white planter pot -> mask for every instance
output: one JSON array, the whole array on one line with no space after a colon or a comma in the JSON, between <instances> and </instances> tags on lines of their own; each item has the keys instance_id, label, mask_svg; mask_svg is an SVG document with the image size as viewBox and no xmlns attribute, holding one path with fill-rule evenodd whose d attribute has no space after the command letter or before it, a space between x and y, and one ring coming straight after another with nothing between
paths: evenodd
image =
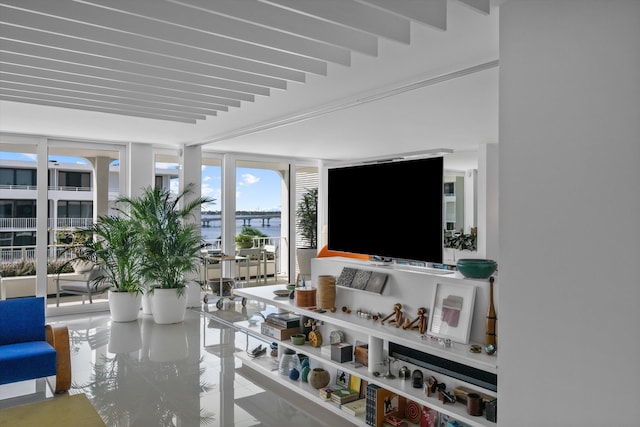
<instances>
[{"instance_id":1,"label":"white planter pot","mask_svg":"<svg viewBox=\"0 0 640 427\"><path fill-rule=\"evenodd\" d=\"M311 278L311 260L316 257L318 252L316 248L296 248L296 259L297 261L299 274L303 276L308 280Z\"/></svg>"},{"instance_id":2,"label":"white planter pot","mask_svg":"<svg viewBox=\"0 0 640 427\"><path fill-rule=\"evenodd\" d=\"M149 290L145 290L143 293L142 298L142 311L144 315L152 315L152 302L153 294Z\"/></svg>"},{"instance_id":3,"label":"white planter pot","mask_svg":"<svg viewBox=\"0 0 640 427\"><path fill-rule=\"evenodd\" d=\"M187 307L191 308L192 307L199 307L201 303L201 289L199 284L190 282L186 284L186 289L185 289L187 297Z\"/></svg>"},{"instance_id":4,"label":"white planter pot","mask_svg":"<svg viewBox=\"0 0 640 427\"><path fill-rule=\"evenodd\" d=\"M120 292L109 290L108 298L111 315L111 319L115 322L129 322L137 319L140 308L142 296L139 294L134 294L127 292Z\"/></svg>"},{"instance_id":5,"label":"white planter pot","mask_svg":"<svg viewBox=\"0 0 640 427\"><path fill-rule=\"evenodd\" d=\"M111 326L109 339L107 348L110 353L130 353L139 350L142 346L141 332L139 323L136 321L134 322L114 322Z\"/></svg>"},{"instance_id":6,"label":"white planter pot","mask_svg":"<svg viewBox=\"0 0 640 427\"><path fill-rule=\"evenodd\" d=\"M155 323L160 324L169 324L178 323L183 321L186 313L186 309L187 301L186 292L183 288L181 295L178 289L165 289L155 288L152 300L152 310Z\"/></svg>"}]
</instances>

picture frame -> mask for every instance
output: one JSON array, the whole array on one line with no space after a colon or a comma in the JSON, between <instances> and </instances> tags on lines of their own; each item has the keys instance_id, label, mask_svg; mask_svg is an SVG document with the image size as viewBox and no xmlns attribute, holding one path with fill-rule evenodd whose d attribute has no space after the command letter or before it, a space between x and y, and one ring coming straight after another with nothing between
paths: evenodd
<instances>
[{"instance_id":1,"label":"picture frame","mask_svg":"<svg viewBox=\"0 0 640 427\"><path fill-rule=\"evenodd\" d=\"M340 386L347 389L349 388L350 384L351 375L345 371L340 369L338 369L336 375L336 385Z\"/></svg>"},{"instance_id":2,"label":"picture frame","mask_svg":"<svg viewBox=\"0 0 640 427\"><path fill-rule=\"evenodd\" d=\"M450 339L455 342L468 345L475 301L476 287L462 284L444 283L437 283L431 305L428 334L446 339Z\"/></svg>"}]
</instances>

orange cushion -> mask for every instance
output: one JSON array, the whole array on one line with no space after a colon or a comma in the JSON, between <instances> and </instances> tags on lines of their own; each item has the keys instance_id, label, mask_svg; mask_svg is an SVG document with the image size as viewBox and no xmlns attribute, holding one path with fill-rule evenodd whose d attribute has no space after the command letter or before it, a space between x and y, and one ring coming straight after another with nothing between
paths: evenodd
<instances>
[{"instance_id":1,"label":"orange cushion","mask_svg":"<svg viewBox=\"0 0 640 427\"><path fill-rule=\"evenodd\" d=\"M367 260L371 259L369 255L350 253L346 252L334 251L328 249L327 245L321 248L321 249L317 255L318 258L327 257L343 257L359 259Z\"/></svg>"}]
</instances>

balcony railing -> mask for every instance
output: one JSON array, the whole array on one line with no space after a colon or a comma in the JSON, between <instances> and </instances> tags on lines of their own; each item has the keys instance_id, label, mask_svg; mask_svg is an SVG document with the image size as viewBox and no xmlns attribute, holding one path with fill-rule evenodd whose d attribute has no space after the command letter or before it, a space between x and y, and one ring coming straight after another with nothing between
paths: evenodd
<instances>
[{"instance_id":1,"label":"balcony railing","mask_svg":"<svg viewBox=\"0 0 640 427\"><path fill-rule=\"evenodd\" d=\"M92 187L87 187L65 186L48 186L48 190L53 191L70 191L75 192L88 191L92 191ZM0 189L15 190L37 190L37 185L10 185L4 184L0 185Z\"/></svg>"},{"instance_id":2,"label":"balcony railing","mask_svg":"<svg viewBox=\"0 0 640 427\"><path fill-rule=\"evenodd\" d=\"M34 260L36 259L36 245L27 245L25 246L0 246L0 263L6 263L23 261ZM61 244L56 244L47 246L47 256L49 260L55 260L62 259L66 260L70 259L73 255L71 251L67 251L64 255L62 254L69 245Z\"/></svg>"},{"instance_id":3,"label":"balcony railing","mask_svg":"<svg viewBox=\"0 0 640 427\"><path fill-rule=\"evenodd\" d=\"M56 218L58 219L48 218L48 228L56 229L75 228L85 228L90 227L93 223L93 218ZM9 230L31 229L36 230L36 218L0 218L0 229Z\"/></svg>"},{"instance_id":4,"label":"balcony railing","mask_svg":"<svg viewBox=\"0 0 640 427\"><path fill-rule=\"evenodd\" d=\"M85 187L65 186L48 186L49 191L64 191L81 192L85 192L92 191L92 187Z\"/></svg>"}]
</instances>

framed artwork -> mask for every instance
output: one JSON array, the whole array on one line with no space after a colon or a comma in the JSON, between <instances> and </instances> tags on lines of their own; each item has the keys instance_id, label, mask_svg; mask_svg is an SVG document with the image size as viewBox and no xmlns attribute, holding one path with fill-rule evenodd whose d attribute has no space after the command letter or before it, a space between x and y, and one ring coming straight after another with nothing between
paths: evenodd
<instances>
[{"instance_id":1,"label":"framed artwork","mask_svg":"<svg viewBox=\"0 0 640 427\"><path fill-rule=\"evenodd\" d=\"M437 283L435 292L432 300L428 333L431 335L443 338L448 338L455 342L466 344L469 342L470 329L473 313L475 299L476 287L472 285L456 284L449 284Z\"/></svg>"},{"instance_id":2,"label":"framed artwork","mask_svg":"<svg viewBox=\"0 0 640 427\"><path fill-rule=\"evenodd\" d=\"M336 378L336 383L337 385L348 389L350 386L350 381L351 375L348 373L342 370L338 369L337 371Z\"/></svg>"}]
</instances>

